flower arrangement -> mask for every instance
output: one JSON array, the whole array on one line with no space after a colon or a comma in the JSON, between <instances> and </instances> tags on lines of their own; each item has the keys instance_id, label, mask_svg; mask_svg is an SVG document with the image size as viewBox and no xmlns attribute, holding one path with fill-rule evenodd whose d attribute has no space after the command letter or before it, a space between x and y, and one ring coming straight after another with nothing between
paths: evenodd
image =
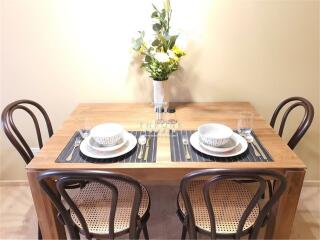
<instances>
[{"instance_id":1,"label":"flower arrangement","mask_svg":"<svg viewBox=\"0 0 320 240\"><path fill-rule=\"evenodd\" d=\"M181 57L185 55L185 52L176 45L176 41L179 35L170 35L170 23L172 12L170 0L163 0L164 9L160 10L153 4L153 11L151 15L153 22L152 28L154 32L154 37L149 44L145 39L145 32L140 30L137 38L133 39L133 49L143 55L144 57L143 61L141 65L146 71L150 73L151 78L156 81L162 81L167 80L170 74L175 71L179 68L179 62Z\"/></svg>"}]
</instances>

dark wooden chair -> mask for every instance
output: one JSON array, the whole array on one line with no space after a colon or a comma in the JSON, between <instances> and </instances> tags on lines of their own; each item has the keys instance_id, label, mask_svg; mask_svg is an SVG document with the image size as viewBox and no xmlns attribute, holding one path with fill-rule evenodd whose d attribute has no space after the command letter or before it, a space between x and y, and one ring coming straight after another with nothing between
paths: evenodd
<instances>
[{"instance_id":1,"label":"dark wooden chair","mask_svg":"<svg viewBox=\"0 0 320 240\"><path fill-rule=\"evenodd\" d=\"M283 131L285 127L286 121L291 111L296 108L300 106L304 108L304 115L298 127L290 139L288 143L288 146L292 149L294 149L298 143L307 131L309 128L313 120L314 114L314 110L313 106L307 99L300 97L291 97L287 99L286 99L280 103L274 112L270 122L271 127L275 128L275 124L278 116L283 107L289 105L287 109L284 113L281 122L280 122L278 134L282 137Z\"/></svg>"},{"instance_id":2,"label":"dark wooden chair","mask_svg":"<svg viewBox=\"0 0 320 240\"><path fill-rule=\"evenodd\" d=\"M19 100L11 103L5 107L2 113L1 118L2 127L6 136L7 136L9 140L19 153L24 160L27 165L34 157L34 155L31 149L26 140L22 135L18 129L14 121L13 115L16 110L22 110L26 112L31 118L34 124L38 143L40 150L43 146L43 140L41 132L39 123L35 113L32 110L32 108L36 108L40 112L44 119L47 127L48 136L51 137L53 133L52 125L48 115L43 107L39 104L31 100ZM41 231L38 225L38 238L42 239Z\"/></svg>"},{"instance_id":3,"label":"dark wooden chair","mask_svg":"<svg viewBox=\"0 0 320 240\"><path fill-rule=\"evenodd\" d=\"M5 133L9 140L19 153L24 160L27 165L32 159L33 159L34 155L31 149L26 140L22 135L16 126L13 117L13 113L17 110L23 110L28 113L33 121L35 127L38 143L40 150L43 146L43 140L38 120L31 107L38 109L42 115L45 121L47 128L49 138L53 135L53 131L51 122L48 115L43 107L39 104L31 100L19 100L11 103L5 107L2 113L1 118L2 127Z\"/></svg>"},{"instance_id":4,"label":"dark wooden chair","mask_svg":"<svg viewBox=\"0 0 320 240\"><path fill-rule=\"evenodd\" d=\"M272 208L282 195L286 188L286 180L283 175L277 172L269 170L260 170L256 169L250 170L224 170L206 169L192 172L184 176L180 184L180 190L177 199L178 208L177 213L183 225L182 235L181 239L185 239L187 231L190 239L196 239L198 232L208 235L212 239L222 238L239 239L247 234L249 239L257 239L260 228L264 225L267 220ZM264 193L267 185L267 179L275 179L278 183L273 194L262 207L259 201ZM238 180L248 180L257 182L254 191L244 184Z\"/></svg>"},{"instance_id":5,"label":"dark wooden chair","mask_svg":"<svg viewBox=\"0 0 320 240\"><path fill-rule=\"evenodd\" d=\"M108 238L112 239L123 235L129 233L129 239L138 239L142 229L145 239L149 239L147 227L147 222L149 218L150 200L149 194L146 188L137 181L130 177L125 175L112 172L92 170L73 170L71 171L46 171L40 174L38 178L41 187L45 191L60 214L63 223L67 228L71 239L80 239L80 234L84 235L87 239L98 238ZM73 184L79 184L84 181L88 183L82 188L76 189L76 193L71 194L66 190L68 185ZM56 183L53 188L48 184L47 180L52 178L56 179Z\"/></svg>"}]
</instances>

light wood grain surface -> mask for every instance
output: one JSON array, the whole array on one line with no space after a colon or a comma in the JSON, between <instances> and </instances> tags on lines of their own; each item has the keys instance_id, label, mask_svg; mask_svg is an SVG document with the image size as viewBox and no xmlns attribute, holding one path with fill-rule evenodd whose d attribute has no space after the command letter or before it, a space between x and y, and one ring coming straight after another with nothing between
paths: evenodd
<instances>
[{"instance_id":1,"label":"light wood grain surface","mask_svg":"<svg viewBox=\"0 0 320 240\"><path fill-rule=\"evenodd\" d=\"M271 221L268 225L266 238L289 238L304 176L306 166L257 112L249 102L221 102L219 103L184 103L176 104L176 116L181 129L195 130L202 123L215 122L226 124L232 128L236 128L240 112L247 111L254 113L253 129L261 142L267 149L273 158L274 162L171 162L169 136L159 137L157 150L156 163L105 163L101 164L93 163L55 163L56 159L76 130L84 128L89 128L101 123L110 122L116 122L121 124L128 130L140 130L140 123L154 121L154 114L151 104L134 104L120 103L116 104L96 103L80 104L43 147L40 152L26 167L40 226L46 239L59 238L65 238L64 231L60 225L56 225L54 208L40 189L36 179L39 172L48 169L102 169L125 173L142 181L179 181L184 174L193 170L211 168L247 169L252 168L276 169L287 176L288 187L278 206L270 217Z\"/></svg>"},{"instance_id":2,"label":"light wood grain surface","mask_svg":"<svg viewBox=\"0 0 320 240\"><path fill-rule=\"evenodd\" d=\"M289 169L304 169L306 166L297 156L254 109L250 103L244 102L226 102L222 103L204 103L176 104L176 117L179 123L180 129L196 129L199 125L209 122L217 122L225 124L236 129L240 111L249 111L254 112L254 122L253 128L262 143L269 151L274 161L272 162L205 162L204 163L194 162L184 163L171 161L169 137L159 137L157 150L156 163L106 163L102 164L90 163L55 163L56 159L71 137L79 128L87 127L91 127L100 123L109 122L117 122L123 124L127 130L139 130L141 122L154 121L154 115L151 104L80 104L70 116L48 141L40 152L31 162L27 167L28 171L32 170L49 169L78 169L82 168L93 169L113 169L121 172L130 173L133 167L137 170L135 176L141 180L146 177L150 180L149 176L141 176L139 170L150 170L150 176L153 173L158 173L159 180L166 175L174 172L185 174L184 170L208 168L256 168Z\"/></svg>"}]
</instances>

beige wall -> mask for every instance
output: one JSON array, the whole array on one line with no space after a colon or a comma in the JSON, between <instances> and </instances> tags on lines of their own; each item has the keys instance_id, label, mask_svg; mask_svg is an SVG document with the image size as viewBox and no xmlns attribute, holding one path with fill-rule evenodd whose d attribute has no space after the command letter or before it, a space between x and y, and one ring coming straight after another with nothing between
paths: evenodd
<instances>
[{"instance_id":1,"label":"beige wall","mask_svg":"<svg viewBox=\"0 0 320 240\"><path fill-rule=\"evenodd\" d=\"M308 166L307 180L320 180L319 167L319 32L319 1L280 1L273 0L267 1L234 1L218 0L186 1L172 0L174 12L174 24L188 37L187 54L182 63L183 68L171 80L172 101L217 101L240 100L250 101L265 118L269 120L275 106L283 99L290 96L299 95L307 98L314 104L316 111L315 120L312 127L296 149L297 153ZM1 0L1 32L1 95L1 108L11 101L22 98L29 98L38 101L44 105L49 113L56 129L79 102L151 102L151 82L132 60L130 49L130 40L135 32L149 24L150 1L136 0L99 1L53 0ZM0 179L25 179L23 163L5 138L1 134L1 164ZM296 115L288 120L295 122Z\"/></svg>"}]
</instances>

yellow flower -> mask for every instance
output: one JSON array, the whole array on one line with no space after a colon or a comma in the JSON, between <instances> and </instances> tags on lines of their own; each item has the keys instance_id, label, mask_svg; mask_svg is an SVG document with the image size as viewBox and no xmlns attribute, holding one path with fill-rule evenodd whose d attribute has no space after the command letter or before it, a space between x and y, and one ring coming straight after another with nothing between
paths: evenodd
<instances>
[{"instance_id":1,"label":"yellow flower","mask_svg":"<svg viewBox=\"0 0 320 240\"><path fill-rule=\"evenodd\" d=\"M175 44L174 47L172 49L173 52L179 57L186 55L186 53L177 46Z\"/></svg>"},{"instance_id":2,"label":"yellow flower","mask_svg":"<svg viewBox=\"0 0 320 240\"><path fill-rule=\"evenodd\" d=\"M141 53L145 53L146 49L147 50L145 42L142 44L141 43L140 49L138 51Z\"/></svg>"},{"instance_id":3,"label":"yellow flower","mask_svg":"<svg viewBox=\"0 0 320 240\"><path fill-rule=\"evenodd\" d=\"M177 55L171 50L168 50L167 52L170 58L174 60L174 61L178 61L179 59Z\"/></svg>"}]
</instances>

